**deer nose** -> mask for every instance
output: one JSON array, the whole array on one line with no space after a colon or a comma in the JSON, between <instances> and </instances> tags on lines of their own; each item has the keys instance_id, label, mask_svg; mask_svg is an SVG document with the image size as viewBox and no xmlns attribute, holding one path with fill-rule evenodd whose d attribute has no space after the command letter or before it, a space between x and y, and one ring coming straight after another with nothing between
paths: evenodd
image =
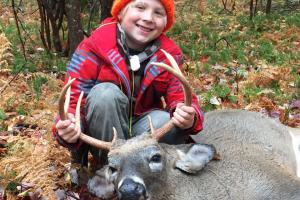
<instances>
[{"instance_id":1,"label":"deer nose","mask_svg":"<svg viewBox=\"0 0 300 200\"><path fill-rule=\"evenodd\" d=\"M146 191L144 185L141 184L136 182L129 178L126 178L123 182L121 186L118 191L119 200L137 200L137 199L141 200L146 199Z\"/></svg>"}]
</instances>

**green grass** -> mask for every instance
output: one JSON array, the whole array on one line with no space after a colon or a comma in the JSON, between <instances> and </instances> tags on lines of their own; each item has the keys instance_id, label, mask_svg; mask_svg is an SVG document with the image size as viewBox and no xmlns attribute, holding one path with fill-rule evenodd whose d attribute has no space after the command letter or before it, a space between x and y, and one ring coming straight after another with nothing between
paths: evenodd
<instances>
[{"instance_id":1,"label":"green grass","mask_svg":"<svg viewBox=\"0 0 300 200\"><path fill-rule=\"evenodd\" d=\"M25 106L20 105L22 106L18 106L17 109L18 116L19 115L28 115L28 111L23 107Z\"/></svg>"},{"instance_id":2,"label":"green grass","mask_svg":"<svg viewBox=\"0 0 300 200\"><path fill-rule=\"evenodd\" d=\"M296 26L296 27L300 28L300 13L297 13L293 15L289 15L285 17L285 19L288 25L292 26Z\"/></svg>"},{"instance_id":3,"label":"green grass","mask_svg":"<svg viewBox=\"0 0 300 200\"><path fill-rule=\"evenodd\" d=\"M218 84L219 85L215 85L212 89L213 90L211 90L214 95L222 99L224 99L229 96L230 92L231 94L231 89L227 86L226 85Z\"/></svg>"},{"instance_id":4,"label":"green grass","mask_svg":"<svg viewBox=\"0 0 300 200\"><path fill-rule=\"evenodd\" d=\"M265 40L263 40L259 43L258 52L258 57L259 57L265 60L270 63L274 63L276 59L276 54L274 52L274 48L273 44L269 41Z\"/></svg>"},{"instance_id":5,"label":"green grass","mask_svg":"<svg viewBox=\"0 0 300 200\"><path fill-rule=\"evenodd\" d=\"M41 76L37 76L35 77L28 83L30 87L35 93L37 99L39 99L42 93L42 86L48 82L47 78Z\"/></svg>"},{"instance_id":6,"label":"green grass","mask_svg":"<svg viewBox=\"0 0 300 200\"><path fill-rule=\"evenodd\" d=\"M300 97L300 75L296 75L295 80L296 94L296 98L299 99Z\"/></svg>"},{"instance_id":7,"label":"green grass","mask_svg":"<svg viewBox=\"0 0 300 200\"><path fill-rule=\"evenodd\" d=\"M249 103L258 96L258 94L264 89L257 87L252 87L248 86L246 87L245 87L243 91L245 98L245 100Z\"/></svg>"},{"instance_id":8,"label":"green grass","mask_svg":"<svg viewBox=\"0 0 300 200\"><path fill-rule=\"evenodd\" d=\"M0 111L0 121L2 121L6 119L7 117L5 113L1 108Z\"/></svg>"},{"instance_id":9,"label":"green grass","mask_svg":"<svg viewBox=\"0 0 300 200\"><path fill-rule=\"evenodd\" d=\"M44 48L40 38L40 30L38 21L34 22L30 22L22 21L23 26L25 31L20 27L22 38L25 43L26 60L25 60L20 40L16 26L14 22L8 24L4 24L0 22L0 34L2 31L12 44L12 52L14 56L14 60L10 67L13 73L26 72L35 72L39 71L52 72L60 72L66 70L66 65L68 58L63 57L63 56L53 52L49 52L45 51L39 52L37 50L38 46Z\"/></svg>"}]
</instances>

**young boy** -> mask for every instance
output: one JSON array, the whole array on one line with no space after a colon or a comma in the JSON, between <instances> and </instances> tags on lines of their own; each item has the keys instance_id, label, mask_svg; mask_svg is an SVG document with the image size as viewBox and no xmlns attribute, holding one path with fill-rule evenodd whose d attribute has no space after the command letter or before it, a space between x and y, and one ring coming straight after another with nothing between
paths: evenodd
<instances>
[{"instance_id":1,"label":"young boy","mask_svg":"<svg viewBox=\"0 0 300 200\"><path fill-rule=\"evenodd\" d=\"M174 22L174 0L115 0L111 12L113 17L105 20L98 29L94 31L90 37L82 41L75 52L67 69L67 77L77 78L71 85L71 98L68 120L58 120L54 134L59 143L74 150L73 154L76 162L87 165L87 152L90 151L96 160L101 158L101 151L82 143L79 139L80 131L86 133L95 138L106 141L112 141L112 127L116 128L119 138L127 139L151 130L147 116L151 116L154 127L159 128L168 121L172 119L176 127L162 138L160 142L175 144L184 143L190 134L197 134L202 128L203 117L196 97L194 94L191 108L183 104L183 92L180 82L170 73L158 67L151 65L151 62L168 62L163 53L158 50L163 49L172 55L181 67L183 60L183 55L175 43L163 34L170 29ZM82 130L78 130L75 124L74 114L77 101L81 91L85 92L82 102L81 116ZM166 105L164 110L161 97L164 97Z\"/></svg>"}]
</instances>

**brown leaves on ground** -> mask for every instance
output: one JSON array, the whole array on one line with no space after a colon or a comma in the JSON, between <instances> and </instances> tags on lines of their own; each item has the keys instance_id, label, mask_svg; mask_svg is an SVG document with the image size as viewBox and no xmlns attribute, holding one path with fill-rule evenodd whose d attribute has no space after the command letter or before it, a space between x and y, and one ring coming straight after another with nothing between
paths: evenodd
<instances>
[{"instance_id":1,"label":"brown leaves on ground","mask_svg":"<svg viewBox=\"0 0 300 200\"><path fill-rule=\"evenodd\" d=\"M32 75L26 75L20 74L1 94L1 100L0 104L1 110L5 112L6 118L1 122L0 143L0 185L5 188L10 187L10 192L6 190L7 199L12 199L18 195L20 200L28 195L39 196L43 195L47 199L55 199L55 191L59 186L63 187L66 183L64 176L68 170L65 165L69 162L70 157L68 151L64 148L60 147L52 138L51 129L56 112L56 103L62 82L54 76L45 75L48 80L48 84L43 86L40 99L37 99L35 92L28 84L31 79ZM0 88L14 77L8 72L2 72L0 75ZM30 188L22 187L25 183L30 184Z\"/></svg>"},{"instance_id":2,"label":"brown leaves on ground","mask_svg":"<svg viewBox=\"0 0 300 200\"><path fill-rule=\"evenodd\" d=\"M235 95L237 100L235 103L226 98L223 99L217 98L213 101L218 101L217 109L221 109L232 108L252 110L252 111L261 112L270 117L277 118L284 124L293 127L300 127L300 106L295 106L299 100L295 99L291 101L284 99L289 99L298 92L299 88L295 84L295 75L292 75L291 67L279 67L263 65L259 69L246 68L247 76L235 79L234 74L226 73L228 70L228 66L217 65L212 67L212 70L208 73L204 71L203 65L206 61L201 59L200 64L200 71L198 75L188 72L196 70L193 68L196 64L192 62L187 63L185 67L187 71L187 75L193 88L203 96L216 85L219 84L227 86L231 91L231 95ZM257 88L261 91L249 99L245 92L246 88ZM206 102L201 97L200 102L202 106L210 102ZM296 72L299 76L300 69L300 65Z\"/></svg>"},{"instance_id":3,"label":"brown leaves on ground","mask_svg":"<svg viewBox=\"0 0 300 200\"><path fill-rule=\"evenodd\" d=\"M3 68L1 69L7 68L12 61L14 56L13 56L11 47L12 45L6 37L4 33L3 33L1 34L0 35L0 68Z\"/></svg>"},{"instance_id":4,"label":"brown leaves on ground","mask_svg":"<svg viewBox=\"0 0 300 200\"><path fill-rule=\"evenodd\" d=\"M283 27L280 31L276 31L271 33L268 32L264 32L261 38L264 39L272 41L273 44L278 46L280 51L284 51L292 49L295 51L300 51L300 40L299 29L295 27L288 27L290 28ZM281 23L284 24L284 23L285 22ZM288 44L287 42L288 40Z\"/></svg>"},{"instance_id":5,"label":"brown leaves on ground","mask_svg":"<svg viewBox=\"0 0 300 200\"><path fill-rule=\"evenodd\" d=\"M48 199L53 199L55 196L54 192L58 187L58 185L65 185L64 179L63 177L67 170L65 166L69 159L68 153L65 149L58 147L55 142L46 138L47 134L43 131L39 129L28 131L26 135L15 135L17 136L9 135L7 142L9 146L6 155L0 161L0 175L5 178L1 181L1 185L8 185L11 183L15 183L20 186L25 183L32 185L27 192L35 192L39 190L43 191L43 196ZM18 191L19 195L25 191ZM9 191L8 196L12 194ZM10 191L13 192L18 192L16 191Z\"/></svg>"},{"instance_id":6,"label":"brown leaves on ground","mask_svg":"<svg viewBox=\"0 0 300 200\"><path fill-rule=\"evenodd\" d=\"M2 100L1 98L0 106L1 110L5 112L6 118L0 126L7 130L11 127L17 124L22 123L26 123L32 126L37 124L40 126L50 130L53 123L53 120L56 114L56 104L60 89L62 85L62 81L54 75L50 75L39 73L35 73L33 74L19 74L16 79L9 84L1 94ZM47 84L42 85L40 97L38 98L36 91L30 86L36 76L45 76L47 80ZM8 71L2 72L4 71L0 70L0 90L12 79L13 79L15 75L13 75Z\"/></svg>"}]
</instances>

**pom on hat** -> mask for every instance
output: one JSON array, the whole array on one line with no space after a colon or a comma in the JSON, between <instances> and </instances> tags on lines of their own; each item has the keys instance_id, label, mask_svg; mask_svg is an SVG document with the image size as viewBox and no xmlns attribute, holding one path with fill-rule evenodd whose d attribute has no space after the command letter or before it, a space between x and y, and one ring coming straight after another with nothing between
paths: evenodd
<instances>
[{"instance_id":1,"label":"pom on hat","mask_svg":"<svg viewBox=\"0 0 300 200\"><path fill-rule=\"evenodd\" d=\"M164 30L164 32L171 28L174 22L174 17L175 19L174 13L175 15L175 9L174 0L160 0L160 1L163 5L166 11L167 17L167 22L166 26ZM115 0L112 7L111 12L112 16L116 18L116 20L118 16L120 11L130 2L132 1L130 0Z\"/></svg>"}]
</instances>

